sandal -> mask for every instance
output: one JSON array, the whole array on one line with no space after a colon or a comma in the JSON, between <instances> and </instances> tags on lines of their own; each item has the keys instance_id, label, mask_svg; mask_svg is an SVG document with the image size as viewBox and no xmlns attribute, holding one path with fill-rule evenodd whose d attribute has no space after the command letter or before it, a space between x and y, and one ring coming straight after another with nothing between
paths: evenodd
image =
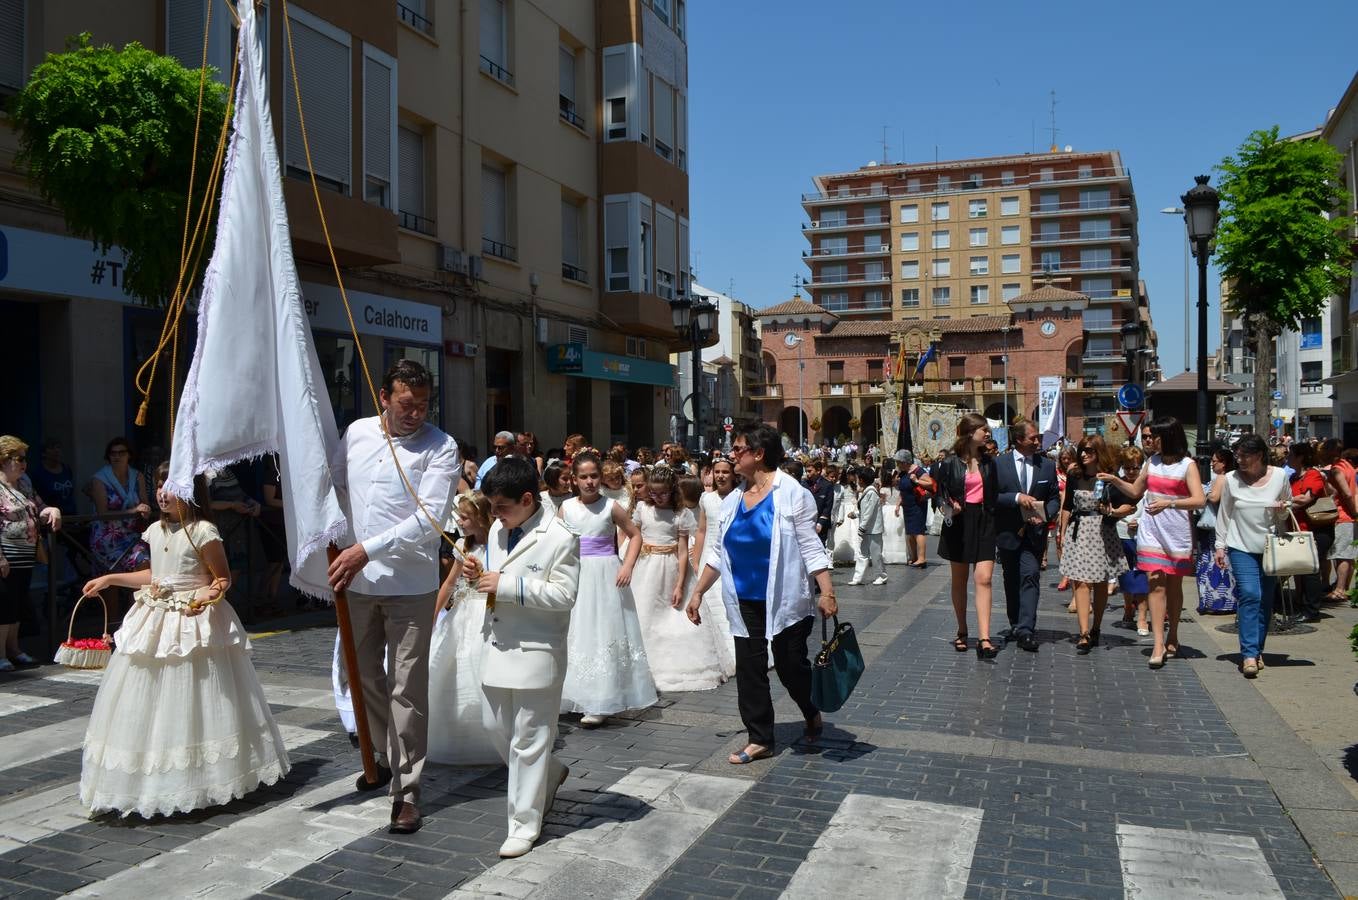
<instances>
[{"instance_id":1,"label":"sandal","mask_svg":"<svg viewBox=\"0 0 1358 900\"><path fill-rule=\"evenodd\" d=\"M756 761L773 757L773 752L771 748L765 748L752 754L748 753L746 750L742 750L728 757L728 763L735 765L744 765Z\"/></svg>"},{"instance_id":2,"label":"sandal","mask_svg":"<svg viewBox=\"0 0 1358 900\"><path fill-rule=\"evenodd\" d=\"M966 652L968 649L968 633L965 631L959 631L956 637L952 643L953 648L958 652Z\"/></svg>"},{"instance_id":3,"label":"sandal","mask_svg":"<svg viewBox=\"0 0 1358 900\"><path fill-rule=\"evenodd\" d=\"M1091 635L1088 631L1079 635L1076 644L1076 652L1080 655L1085 655L1089 653L1092 645L1091 640Z\"/></svg>"},{"instance_id":4,"label":"sandal","mask_svg":"<svg viewBox=\"0 0 1358 900\"><path fill-rule=\"evenodd\" d=\"M1164 655L1166 659L1170 659L1177 658L1179 651L1178 645L1173 643L1167 643Z\"/></svg>"},{"instance_id":5,"label":"sandal","mask_svg":"<svg viewBox=\"0 0 1358 900\"><path fill-rule=\"evenodd\" d=\"M977 657L980 659L992 659L997 656L998 650L989 638L983 638L978 641L976 648Z\"/></svg>"}]
</instances>

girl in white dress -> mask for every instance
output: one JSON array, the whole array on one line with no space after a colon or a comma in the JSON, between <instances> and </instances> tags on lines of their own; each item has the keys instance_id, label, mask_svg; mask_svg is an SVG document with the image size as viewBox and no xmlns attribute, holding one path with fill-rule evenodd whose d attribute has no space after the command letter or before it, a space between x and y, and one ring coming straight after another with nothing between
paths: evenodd
<instances>
[{"instance_id":1,"label":"girl in white dress","mask_svg":"<svg viewBox=\"0 0 1358 900\"><path fill-rule=\"evenodd\" d=\"M897 501L897 488L900 474L892 469L883 475L880 487L874 484L872 489L880 490L884 527L883 542L883 559L886 564L905 564L911 562L908 538L905 529L905 517L892 515L887 512Z\"/></svg>"},{"instance_id":2,"label":"girl in white dress","mask_svg":"<svg viewBox=\"0 0 1358 900\"><path fill-rule=\"evenodd\" d=\"M548 518L554 517L561 504L574 495L574 481L570 464L559 460L554 460L546 466L542 473L542 480L546 489L539 492L539 498Z\"/></svg>"},{"instance_id":3,"label":"girl in white dress","mask_svg":"<svg viewBox=\"0 0 1358 900\"><path fill-rule=\"evenodd\" d=\"M624 466L613 459L607 459L602 462L601 469L601 486L599 491L601 495L610 499L621 505L624 510L630 514L631 504L631 498L626 482Z\"/></svg>"},{"instance_id":4,"label":"girl in white dress","mask_svg":"<svg viewBox=\"0 0 1358 900\"><path fill-rule=\"evenodd\" d=\"M839 474L831 481L836 481L835 497L832 509L832 522L834 529L830 548L833 564L851 565L856 558L859 548L858 524L855 517L850 517L849 512L857 510L856 478L853 467L847 467L841 473L838 466L830 466L827 470L832 469Z\"/></svg>"},{"instance_id":5,"label":"girl in white dress","mask_svg":"<svg viewBox=\"0 0 1358 900\"><path fill-rule=\"evenodd\" d=\"M688 539L696 530L696 523L690 511L677 509L676 473L666 466L656 466L647 478L648 499L637 501L632 516L640 528L641 554L635 568L632 585L646 651L656 686L663 691L711 690L726 680L722 673L716 629L706 621L695 629L683 610L683 590L688 573Z\"/></svg>"},{"instance_id":6,"label":"girl in white dress","mask_svg":"<svg viewBox=\"0 0 1358 900\"><path fill-rule=\"evenodd\" d=\"M107 811L144 816L167 815L223 804L282 778L291 768L284 743L249 657L248 635L230 605L221 601L230 583L228 562L217 528L194 515L191 506L161 490L170 468L167 462L157 469L156 498L162 514L142 535L151 549L151 569L100 576L86 583L84 594L98 594L111 587L135 588L135 603L114 637L116 648L103 675L85 735L79 798L93 816ZM194 480L199 508L207 508L206 488L201 479Z\"/></svg>"},{"instance_id":7,"label":"girl in white dress","mask_svg":"<svg viewBox=\"0 0 1358 900\"><path fill-rule=\"evenodd\" d=\"M694 574L690 574L690 581L696 581L696 573L701 571L704 553L720 538L720 507L723 500L734 488L738 479L731 458L724 456L716 456L711 467L713 490L702 493L699 502L694 550L691 556ZM718 655L722 674L729 678L735 674L735 662L734 645L724 603L719 591L708 590L701 599L701 615L705 622L711 622L719 638Z\"/></svg>"},{"instance_id":8,"label":"girl in white dress","mask_svg":"<svg viewBox=\"0 0 1358 900\"><path fill-rule=\"evenodd\" d=\"M459 494L452 507L460 535L453 566L439 589L429 657L429 684L428 759L434 762L459 765L498 763L501 759L482 720L483 693L480 674L486 599L462 575L469 557L482 562L491 519L489 501L478 492Z\"/></svg>"},{"instance_id":9,"label":"girl in white dress","mask_svg":"<svg viewBox=\"0 0 1358 900\"><path fill-rule=\"evenodd\" d=\"M567 645L567 666L562 695L562 712L582 712L581 725L596 728L611 714L651 706L657 699L630 585L637 557L641 551L640 531L625 508L600 493L600 459L595 452L587 450L577 454L572 461L579 496L562 503L558 515L580 539L580 577L576 604L572 612ZM627 557L620 562L615 549L619 531L630 539Z\"/></svg>"}]
</instances>

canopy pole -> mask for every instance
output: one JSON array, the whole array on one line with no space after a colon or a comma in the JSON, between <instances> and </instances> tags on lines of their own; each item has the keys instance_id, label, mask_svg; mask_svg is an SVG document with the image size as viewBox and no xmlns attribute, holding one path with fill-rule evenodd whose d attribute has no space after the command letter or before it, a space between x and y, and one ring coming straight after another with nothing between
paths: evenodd
<instances>
[{"instance_id":1,"label":"canopy pole","mask_svg":"<svg viewBox=\"0 0 1358 900\"><path fill-rule=\"evenodd\" d=\"M358 742L363 768L363 775L368 784L378 784L377 767L366 712L366 705L347 599L347 592L336 588L335 593L335 607L342 658L347 672L351 701L353 706ZM332 544L327 547L327 559L332 564L339 554L339 549Z\"/></svg>"}]
</instances>

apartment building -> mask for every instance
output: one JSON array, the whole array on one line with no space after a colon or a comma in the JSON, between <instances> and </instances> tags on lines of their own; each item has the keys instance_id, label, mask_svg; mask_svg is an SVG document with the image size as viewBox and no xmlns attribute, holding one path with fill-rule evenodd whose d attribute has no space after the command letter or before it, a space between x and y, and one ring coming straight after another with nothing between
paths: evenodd
<instances>
[{"instance_id":1,"label":"apartment building","mask_svg":"<svg viewBox=\"0 0 1358 900\"><path fill-rule=\"evenodd\" d=\"M1348 289L1344 294L1332 299L1328 324L1330 337L1329 350L1332 372L1328 383L1332 388L1332 402L1335 436L1341 437L1347 446L1358 446L1358 342L1353 338L1358 329L1358 262L1354 262ZM1344 156L1340 179L1350 197L1349 208L1339 212L1358 221L1358 75L1354 76L1320 130L1320 137L1338 149ZM1358 226L1351 235L1354 250L1358 253Z\"/></svg>"},{"instance_id":2,"label":"apartment building","mask_svg":"<svg viewBox=\"0 0 1358 900\"><path fill-rule=\"evenodd\" d=\"M317 348L340 425L372 412L311 191L292 90L289 33L321 201L361 342L375 378L396 357L417 357L436 374L433 420L481 454L499 429L533 429L547 446L576 431L596 442L650 443L663 438L674 375L667 358L674 340L667 300L688 287L688 187L686 7L683 0L470 0L464 3L265 0L265 52L293 241ZM154 345L163 316L124 295L117 283L119 250L106 256L66 234L60 212L44 204L14 167L15 135L0 118L0 247L8 247L7 265L0 265L0 311L26 350L0 366L24 402L0 413L0 431L62 438L81 472L92 471L107 436L128 432L139 446L166 443L164 389L145 429L134 429L133 374ZM18 90L44 53L61 50L69 33L90 31L96 44L134 41L197 66L210 0L128 0L114 17L93 0L54 5L15 0L0 4L0 47L22 49L0 61L0 94ZM222 73L230 69L233 31L226 4L212 0L208 60Z\"/></svg>"},{"instance_id":3,"label":"apartment building","mask_svg":"<svg viewBox=\"0 0 1358 900\"><path fill-rule=\"evenodd\" d=\"M1078 380L1079 411L1096 430L1116 410L1115 390L1128 380L1143 380L1156 364L1150 355L1124 353L1124 326L1143 334L1142 347L1154 346L1144 288L1138 277L1137 208L1130 175L1117 151L1067 151L908 164L870 164L858 170L815 176L815 191L801 196L808 220L801 227L809 245L802 255L810 271L806 284L811 303L846 321L954 320L1009 315L1014 300L1048 283L1090 298L1082 313L1083 343L1068 359L1067 375Z\"/></svg>"}]
</instances>

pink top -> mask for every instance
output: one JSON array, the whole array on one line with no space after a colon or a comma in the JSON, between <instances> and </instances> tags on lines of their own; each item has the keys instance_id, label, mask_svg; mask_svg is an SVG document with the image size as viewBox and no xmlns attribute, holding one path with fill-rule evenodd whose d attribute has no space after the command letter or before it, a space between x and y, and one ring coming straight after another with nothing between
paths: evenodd
<instances>
[{"instance_id":1,"label":"pink top","mask_svg":"<svg viewBox=\"0 0 1358 900\"><path fill-rule=\"evenodd\" d=\"M984 489L982 475L978 472L967 472L965 476L965 502L968 504L979 504L983 502Z\"/></svg>"}]
</instances>

